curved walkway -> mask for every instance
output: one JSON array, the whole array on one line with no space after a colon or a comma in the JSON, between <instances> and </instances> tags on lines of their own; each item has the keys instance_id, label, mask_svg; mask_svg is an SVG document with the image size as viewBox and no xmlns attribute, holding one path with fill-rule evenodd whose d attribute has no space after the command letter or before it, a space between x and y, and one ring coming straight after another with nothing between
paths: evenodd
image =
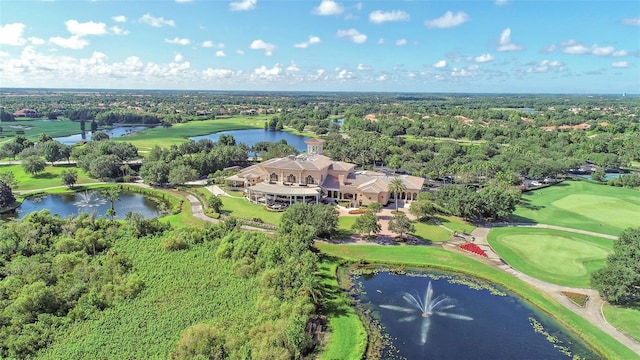
<instances>
[{"instance_id":1,"label":"curved walkway","mask_svg":"<svg viewBox=\"0 0 640 360\"><path fill-rule=\"evenodd\" d=\"M551 297L572 311L585 319L633 351L640 355L640 343L624 334L609 324L604 317L602 312L602 308L605 302L596 290L592 289L574 288L548 283L532 277L521 272L515 269L505 262L491 247L488 243L487 237L492 227L486 226L479 226L471 232L472 239L476 244L486 252L491 265L516 277L528 283ZM497 226L529 226L554 229L609 238L617 238L610 235L601 234L574 229L542 224L529 224L525 225L519 224L504 225L500 224ZM563 291L569 291L581 293L588 295L589 299L585 307L578 306L561 293Z\"/></svg>"},{"instance_id":2,"label":"curved walkway","mask_svg":"<svg viewBox=\"0 0 640 360\"><path fill-rule=\"evenodd\" d=\"M497 227L513 226L516 227L526 227L541 228L559 230L598 237L616 240L619 238L617 236L578 229L564 227L553 225L534 223L495 223L490 226Z\"/></svg>"}]
</instances>

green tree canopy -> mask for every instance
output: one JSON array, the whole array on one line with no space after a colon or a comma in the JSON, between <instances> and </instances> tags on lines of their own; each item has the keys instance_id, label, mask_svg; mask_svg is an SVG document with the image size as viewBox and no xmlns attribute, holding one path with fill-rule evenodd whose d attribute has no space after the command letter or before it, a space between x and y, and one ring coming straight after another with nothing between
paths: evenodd
<instances>
[{"instance_id":1,"label":"green tree canopy","mask_svg":"<svg viewBox=\"0 0 640 360\"><path fill-rule=\"evenodd\" d=\"M8 183L7 183L3 180L0 179L0 208L3 208L11 205L15 202L15 198L12 192L12 190Z\"/></svg>"},{"instance_id":2,"label":"green tree canopy","mask_svg":"<svg viewBox=\"0 0 640 360\"><path fill-rule=\"evenodd\" d=\"M414 226L409 219L405 214L401 212L396 212L398 213L394 214L388 225L389 229L390 230L400 235L400 238L404 238L404 234L415 231Z\"/></svg>"},{"instance_id":3,"label":"green tree canopy","mask_svg":"<svg viewBox=\"0 0 640 360\"><path fill-rule=\"evenodd\" d=\"M296 203L289 207L282 216L278 230L278 234L287 234L291 232L296 225L307 225L312 228L314 237L320 237L329 238L336 232L338 224L338 212L333 206L320 204L316 204Z\"/></svg>"},{"instance_id":4,"label":"green tree canopy","mask_svg":"<svg viewBox=\"0 0 640 360\"><path fill-rule=\"evenodd\" d=\"M613 253L607 257L606 266L592 273L591 280L591 285L608 301L615 304L622 304L640 301L640 227L625 229L621 234L618 240L614 242Z\"/></svg>"},{"instance_id":5,"label":"green tree canopy","mask_svg":"<svg viewBox=\"0 0 640 360\"><path fill-rule=\"evenodd\" d=\"M361 234L367 234L367 236L371 236L372 233L375 234L379 233L381 230L381 226L376 215L372 211L368 210L363 214L357 217L355 221L352 226L353 230Z\"/></svg>"},{"instance_id":6,"label":"green tree canopy","mask_svg":"<svg viewBox=\"0 0 640 360\"><path fill-rule=\"evenodd\" d=\"M25 172L30 174L35 175L43 171L46 166L46 162L38 156L29 156L22 160L22 165Z\"/></svg>"},{"instance_id":7,"label":"green tree canopy","mask_svg":"<svg viewBox=\"0 0 640 360\"><path fill-rule=\"evenodd\" d=\"M78 177L77 172L76 170L72 169L66 169L61 171L61 178L63 185L68 186L66 187L72 188L77 182Z\"/></svg>"}]
</instances>

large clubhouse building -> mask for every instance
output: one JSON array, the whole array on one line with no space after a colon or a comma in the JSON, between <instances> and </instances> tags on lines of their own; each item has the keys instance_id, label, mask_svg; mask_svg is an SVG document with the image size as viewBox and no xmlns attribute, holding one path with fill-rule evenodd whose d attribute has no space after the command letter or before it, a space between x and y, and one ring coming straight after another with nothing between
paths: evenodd
<instances>
[{"instance_id":1,"label":"large clubhouse building","mask_svg":"<svg viewBox=\"0 0 640 360\"><path fill-rule=\"evenodd\" d=\"M275 158L253 165L226 179L237 187L244 187L246 197L251 201L268 205L289 204L297 202L318 202L322 200L348 200L351 206L355 207L376 202L384 205L394 198L394 194L389 192L389 184L395 178L382 173L369 171L355 171L355 164L333 160L326 156L322 155L322 148L325 141L320 139L310 139L306 141L308 152L297 156L292 155L284 158ZM396 177L402 180L406 190L399 194L399 200L416 200L424 182L423 178L407 175L401 175Z\"/></svg>"}]
</instances>

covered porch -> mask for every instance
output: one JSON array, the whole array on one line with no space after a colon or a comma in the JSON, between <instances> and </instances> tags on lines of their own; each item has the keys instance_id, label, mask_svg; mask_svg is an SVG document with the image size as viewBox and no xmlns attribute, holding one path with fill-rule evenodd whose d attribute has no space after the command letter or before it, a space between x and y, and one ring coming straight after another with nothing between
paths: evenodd
<instances>
[{"instance_id":1,"label":"covered porch","mask_svg":"<svg viewBox=\"0 0 640 360\"><path fill-rule=\"evenodd\" d=\"M263 204L269 206L285 205L285 207L298 202L317 203L321 200L321 189L318 187L294 186L287 186L276 184L262 183L258 183L245 189L245 196L251 201L257 204Z\"/></svg>"}]
</instances>

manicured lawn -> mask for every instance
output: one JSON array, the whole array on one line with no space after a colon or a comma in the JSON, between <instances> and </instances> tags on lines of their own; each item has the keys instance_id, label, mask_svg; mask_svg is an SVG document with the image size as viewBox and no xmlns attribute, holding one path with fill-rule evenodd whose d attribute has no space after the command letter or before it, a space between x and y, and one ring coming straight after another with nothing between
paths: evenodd
<instances>
[{"instance_id":1,"label":"manicured lawn","mask_svg":"<svg viewBox=\"0 0 640 360\"><path fill-rule=\"evenodd\" d=\"M605 266L605 258L612 252L613 240L548 229L526 228L505 227L492 229L488 238L490 244L506 262L518 270L531 276L545 281L565 286L589 288L589 277L592 272Z\"/></svg>"},{"instance_id":2,"label":"manicured lawn","mask_svg":"<svg viewBox=\"0 0 640 360\"><path fill-rule=\"evenodd\" d=\"M606 320L616 328L637 341L640 342L640 303L626 307L614 306L606 303L603 309Z\"/></svg>"},{"instance_id":3,"label":"manicured lawn","mask_svg":"<svg viewBox=\"0 0 640 360\"><path fill-rule=\"evenodd\" d=\"M425 241L437 242L441 242L449 240L451 233L447 230L435 224L431 223L427 223L415 221L413 223L415 230L416 231L411 234Z\"/></svg>"},{"instance_id":4,"label":"manicured lawn","mask_svg":"<svg viewBox=\"0 0 640 360\"><path fill-rule=\"evenodd\" d=\"M52 137L60 137L81 133L80 122L73 122L69 120L51 121L44 119L42 120L30 120L24 121L2 122L0 125L3 131L0 134L0 145L6 142L12 141L16 135L16 130L23 129L24 131L24 136L33 141L36 141L41 134L44 133ZM90 127L90 123L86 123L88 130Z\"/></svg>"},{"instance_id":5,"label":"manicured lawn","mask_svg":"<svg viewBox=\"0 0 640 360\"><path fill-rule=\"evenodd\" d=\"M619 188L580 181L567 181L556 185L535 191L525 192L520 203L511 220L521 222L534 222L574 228L608 234L617 235L626 227L636 226L640 221L640 192L631 189Z\"/></svg>"},{"instance_id":6,"label":"manicured lawn","mask_svg":"<svg viewBox=\"0 0 640 360\"><path fill-rule=\"evenodd\" d=\"M208 134L222 131L248 129L263 128L266 117L239 117L235 118L219 119L214 120L192 121L186 123L176 124L167 128L159 127L139 132L129 136L113 139L119 141L125 141L133 143L139 149L141 154L147 152L156 145L165 148L185 142L189 137Z\"/></svg>"},{"instance_id":7,"label":"manicured lawn","mask_svg":"<svg viewBox=\"0 0 640 360\"><path fill-rule=\"evenodd\" d=\"M461 218L455 216L443 215L437 215L436 218L441 224L454 231L461 233L466 233L468 234L475 229L476 226L465 221Z\"/></svg>"},{"instance_id":8,"label":"manicured lawn","mask_svg":"<svg viewBox=\"0 0 640 360\"><path fill-rule=\"evenodd\" d=\"M550 298L534 289L526 283L508 274L493 268L474 259L431 246L387 246L365 245L358 246L317 243L316 246L324 253L332 256L345 258L354 261L363 260L374 263L401 264L429 267L462 273L486 279L516 293L533 304L552 315L562 323L572 329L588 343L601 352L604 358L615 359L635 359L639 356L579 316Z\"/></svg>"},{"instance_id":9,"label":"manicured lawn","mask_svg":"<svg viewBox=\"0 0 640 360\"><path fill-rule=\"evenodd\" d=\"M45 170L35 176L25 173L22 165L0 165L0 173L5 172L13 172L14 175L17 181L17 186L12 190L17 191L23 191L54 187L63 185L60 174L64 169L73 169L77 171L78 175L78 179L77 184L87 184L100 182L99 180L90 178L88 176L82 169L75 167L75 165L66 165L46 166Z\"/></svg>"},{"instance_id":10,"label":"manicured lawn","mask_svg":"<svg viewBox=\"0 0 640 360\"><path fill-rule=\"evenodd\" d=\"M361 321L351 305L349 297L339 287L336 278L336 270L338 265L328 257L323 257L320 266L320 274L322 278L323 293L325 298L323 303L324 307L324 312L328 319L329 327L329 332L325 347L320 355L320 360L331 360L335 359L356 360L362 359L367 343L367 335Z\"/></svg>"},{"instance_id":11,"label":"manicured lawn","mask_svg":"<svg viewBox=\"0 0 640 360\"><path fill-rule=\"evenodd\" d=\"M275 212L267 211L263 206L254 204L243 198L239 199L226 196L221 196L220 198L223 204L222 212L232 216L251 220L255 218L260 218L263 222L275 225L278 225L282 216L282 212Z\"/></svg>"}]
</instances>

